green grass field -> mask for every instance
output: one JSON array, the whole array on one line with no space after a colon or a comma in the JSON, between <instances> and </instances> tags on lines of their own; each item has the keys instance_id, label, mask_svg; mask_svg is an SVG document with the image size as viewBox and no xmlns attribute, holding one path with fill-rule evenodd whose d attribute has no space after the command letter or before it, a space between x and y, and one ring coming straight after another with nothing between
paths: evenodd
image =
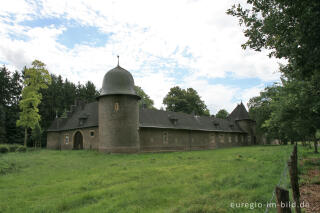
<instances>
[{"instance_id":1,"label":"green grass field","mask_svg":"<svg viewBox=\"0 0 320 213\"><path fill-rule=\"evenodd\" d=\"M45 150L22 153L16 153L0 154L0 212L156 212L248 212L249 208L230 208L230 202L256 202L267 203L270 199L275 186L278 182L289 155L292 150L292 146L255 146L201 151L167 153L133 154L129 155L121 154L103 154L92 151L53 151ZM253 212L264 212L265 208L255 208Z\"/></svg>"}]
</instances>

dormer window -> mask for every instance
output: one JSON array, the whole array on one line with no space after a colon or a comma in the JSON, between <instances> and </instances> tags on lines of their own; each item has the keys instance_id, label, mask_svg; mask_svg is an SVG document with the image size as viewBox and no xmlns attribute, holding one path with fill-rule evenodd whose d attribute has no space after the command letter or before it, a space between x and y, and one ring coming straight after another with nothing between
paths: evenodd
<instances>
[{"instance_id":1,"label":"dormer window","mask_svg":"<svg viewBox=\"0 0 320 213\"><path fill-rule=\"evenodd\" d=\"M216 127L220 126L219 125L219 122L215 121L213 121L213 125Z\"/></svg>"},{"instance_id":2,"label":"dormer window","mask_svg":"<svg viewBox=\"0 0 320 213\"><path fill-rule=\"evenodd\" d=\"M79 118L79 126L80 126L84 125L85 119L86 118Z\"/></svg>"},{"instance_id":3,"label":"dormer window","mask_svg":"<svg viewBox=\"0 0 320 213\"><path fill-rule=\"evenodd\" d=\"M85 125L84 124L88 117L88 114L83 114L79 116L79 126Z\"/></svg>"},{"instance_id":4,"label":"dormer window","mask_svg":"<svg viewBox=\"0 0 320 213\"><path fill-rule=\"evenodd\" d=\"M170 121L173 125L177 125L178 119L178 118L172 115L169 115L168 117Z\"/></svg>"}]
</instances>

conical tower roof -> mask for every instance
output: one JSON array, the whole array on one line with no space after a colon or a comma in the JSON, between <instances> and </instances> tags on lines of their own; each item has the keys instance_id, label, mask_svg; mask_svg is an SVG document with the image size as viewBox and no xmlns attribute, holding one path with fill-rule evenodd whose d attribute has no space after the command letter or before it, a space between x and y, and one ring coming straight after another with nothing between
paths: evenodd
<instances>
[{"instance_id":1,"label":"conical tower roof","mask_svg":"<svg viewBox=\"0 0 320 213\"><path fill-rule=\"evenodd\" d=\"M228 117L229 119L234 120L251 120L249 116L248 112L242 102L241 103L237 105L237 106L231 113Z\"/></svg>"}]
</instances>

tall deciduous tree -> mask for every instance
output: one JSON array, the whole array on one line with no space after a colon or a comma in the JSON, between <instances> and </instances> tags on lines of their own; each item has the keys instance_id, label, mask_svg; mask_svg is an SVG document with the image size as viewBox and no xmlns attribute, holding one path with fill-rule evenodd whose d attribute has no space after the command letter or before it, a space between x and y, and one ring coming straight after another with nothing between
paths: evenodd
<instances>
[{"instance_id":1,"label":"tall deciduous tree","mask_svg":"<svg viewBox=\"0 0 320 213\"><path fill-rule=\"evenodd\" d=\"M141 107L145 107L151 109L155 109L154 105L154 101L147 95L141 87L137 86L134 87L134 88L136 92L141 98L140 103L139 101L139 106Z\"/></svg>"},{"instance_id":2,"label":"tall deciduous tree","mask_svg":"<svg viewBox=\"0 0 320 213\"><path fill-rule=\"evenodd\" d=\"M32 130L32 138L34 142L34 147L37 148L38 146L41 147L41 139L43 131L42 130L40 125L38 124L40 123L36 124L35 126Z\"/></svg>"},{"instance_id":3,"label":"tall deciduous tree","mask_svg":"<svg viewBox=\"0 0 320 213\"><path fill-rule=\"evenodd\" d=\"M216 115L217 118L221 118L226 119L228 117L229 113L226 111L228 110L222 109L218 111Z\"/></svg>"},{"instance_id":4,"label":"tall deciduous tree","mask_svg":"<svg viewBox=\"0 0 320 213\"><path fill-rule=\"evenodd\" d=\"M202 101L200 97L197 92L197 91L192 88L189 88L186 90L177 86L172 88L171 88L169 92L163 100L163 104L166 106L166 110L170 111L181 112L190 113L188 114L194 113L197 115L205 115L210 116L209 111L203 100Z\"/></svg>"},{"instance_id":5,"label":"tall deciduous tree","mask_svg":"<svg viewBox=\"0 0 320 213\"><path fill-rule=\"evenodd\" d=\"M46 89L51 82L51 78L48 71L45 67L45 64L40 61L36 60L32 62L32 67L25 70L24 76L25 74L24 87L22 91L22 99L19 103L20 108L22 111L20 114L20 118L17 122L17 126L21 126L25 128L25 133L24 146L28 145L27 144L27 129L29 128L34 129L37 124L38 126L40 119L39 111L37 106L41 103L42 96L39 91L41 89Z\"/></svg>"}]
</instances>

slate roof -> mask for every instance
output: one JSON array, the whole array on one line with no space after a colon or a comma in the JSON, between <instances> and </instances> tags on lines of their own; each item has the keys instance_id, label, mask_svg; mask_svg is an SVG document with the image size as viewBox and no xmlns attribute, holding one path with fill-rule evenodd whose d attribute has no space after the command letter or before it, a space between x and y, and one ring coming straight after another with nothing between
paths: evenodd
<instances>
[{"instance_id":1,"label":"slate roof","mask_svg":"<svg viewBox=\"0 0 320 213\"><path fill-rule=\"evenodd\" d=\"M251 120L247 111L245 107L241 101L240 105L239 103L236 108L232 111L228 117L231 120L235 120L233 121L240 120Z\"/></svg>"},{"instance_id":2,"label":"slate roof","mask_svg":"<svg viewBox=\"0 0 320 213\"><path fill-rule=\"evenodd\" d=\"M229 119L223 119L215 118L207 116L196 116L184 113L178 112L172 112L159 110L145 109L140 109L139 116L139 124L140 128L161 128L180 129L189 130L212 131L235 132L244 132L233 120ZM69 112L67 118L56 118L51 125L47 131L59 131L83 128L94 127L98 127L98 102L94 102L81 106L74 106L70 108L73 109L73 112ZM84 124L80 125L80 119L83 119L83 123Z\"/></svg>"},{"instance_id":3,"label":"slate roof","mask_svg":"<svg viewBox=\"0 0 320 213\"><path fill-rule=\"evenodd\" d=\"M208 116L196 116L184 113L178 112L171 112L159 110L145 109L140 109L140 127L162 128L181 129L190 130L213 131L236 132L243 132L235 123L229 120L210 117Z\"/></svg>"},{"instance_id":4,"label":"slate roof","mask_svg":"<svg viewBox=\"0 0 320 213\"><path fill-rule=\"evenodd\" d=\"M98 102L93 102L87 104L75 106L71 106L72 111L67 113L68 117L66 118L55 118L55 119L52 124L48 129L47 131L59 131L66 130L83 128L90 127L94 127L98 126ZM81 126L80 123L80 119L83 119L83 123Z\"/></svg>"}]
</instances>

